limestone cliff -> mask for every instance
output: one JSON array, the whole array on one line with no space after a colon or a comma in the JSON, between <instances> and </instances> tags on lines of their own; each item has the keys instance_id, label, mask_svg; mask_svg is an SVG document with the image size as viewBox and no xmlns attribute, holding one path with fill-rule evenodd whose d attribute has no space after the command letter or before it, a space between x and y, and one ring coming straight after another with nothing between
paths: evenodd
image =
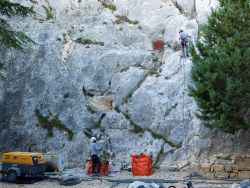
<instances>
[{"instance_id":1,"label":"limestone cliff","mask_svg":"<svg viewBox=\"0 0 250 188\"><path fill-rule=\"evenodd\" d=\"M33 7L37 14L34 18L23 18L19 17L11 20L12 25L28 34L37 44L25 46L24 51L6 50L2 45L0 53L1 60L5 65L4 73L6 78L0 81L0 113L1 131L0 135L1 151L18 150L50 152L49 151L67 152L69 160L75 165L84 163L89 154L89 136L96 136L104 148L104 156L126 162L130 162L130 155L143 153L150 154L163 167L179 161L192 160L209 160L209 156L224 154L231 155L236 152L250 153L250 133L239 133L235 136L209 130L194 116L197 108L193 99L188 96L188 85L192 84L190 78L190 71L192 64L190 59L185 60L180 57L181 53L178 49L178 31L181 27L191 35L194 42L200 36L199 27L206 22L207 17L211 12L211 8L216 8L219 3L215 0L115 0L111 1L99 0L33 0L27 1L15 0L23 5ZM154 41L164 41L165 47L162 51L154 50Z\"/></svg>"}]
</instances>

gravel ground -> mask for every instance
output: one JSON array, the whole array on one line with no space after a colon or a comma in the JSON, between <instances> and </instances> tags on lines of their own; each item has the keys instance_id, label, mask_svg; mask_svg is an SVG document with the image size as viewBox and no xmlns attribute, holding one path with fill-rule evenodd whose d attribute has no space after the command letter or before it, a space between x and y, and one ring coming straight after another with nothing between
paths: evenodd
<instances>
[{"instance_id":1,"label":"gravel ground","mask_svg":"<svg viewBox=\"0 0 250 188\"><path fill-rule=\"evenodd\" d=\"M70 187L79 188L127 188L129 184L121 184L115 185L110 182L106 181L109 179L152 179L177 180L181 183L185 183L186 182L188 178L187 177L188 174L183 172L182 173L178 172L165 172L159 171L155 172L152 176L146 177L133 177L131 173L127 171L123 171L117 175L113 177L104 177L100 179L96 179L84 178L80 184L74 186L70 186ZM193 184L194 188L230 188L233 183L235 183L235 181L229 180L210 180L200 179L196 178L191 180ZM44 181L40 181L33 184L18 184L20 185L11 184L0 182L0 188L51 188L66 187L64 186L60 186L57 180L42 180ZM172 184L163 184L163 188L164 187L168 188L170 185L174 185Z\"/></svg>"}]
</instances>

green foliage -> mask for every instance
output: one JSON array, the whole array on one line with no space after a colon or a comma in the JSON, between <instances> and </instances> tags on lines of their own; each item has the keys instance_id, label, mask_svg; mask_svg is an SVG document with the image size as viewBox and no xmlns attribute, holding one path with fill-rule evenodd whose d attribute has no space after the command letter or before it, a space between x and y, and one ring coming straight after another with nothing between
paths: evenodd
<instances>
[{"instance_id":1,"label":"green foliage","mask_svg":"<svg viewBox=\"0 0 250 188\"><path fill-rule=\"evenodd\" d=\"M101 128L101 126L100 122L97 122L94 126L95 129L97 129Z\"/></svg>"},{"instance_id":2,"label":"green foliage","mask_svg":"<svg viewBox=\"0 0 250 188\"><path fill-rule=\"evenodd\" d=\"M165 137L155 132L148 128L143 128L132 121L128 114L124 114L124 115L126 118L130 123L133 127L134 128L130 131L136 134L144 133L146 131L150 132L153 138L158 139L160 139L165 140L163 141L173 147L177 148L181 148L182 144L183 143L177 143L179 144L173 143L173 142L169 140Z\"/></svg>"},{"instance_id":3,"label":"green foliage","mask_svg":"<svg viewBox=\"0 0 250 188\"><path fill-rule=\"evenodd\" d=\"M31 42L33 43L35 42L22 32L17 31L13 30L13 29L10 25L4 18L0 18L0 43L4 44L5 46L9 48L13 48L21 50L22 48L22 44ZM20 15L21 16L25 16L35 14L33 10L31 8L25 7L17 3L13 3L8 0L0 0L0 12L1 14L10 18Z\"/></svg>"},{"instance_id":4,"label":"green foliage","mask_svg":"<svg viewBox=\"0 0 250 188\"><path fill-rule=\"evenodd\" d=\"M148 74L151 75L157 74L157 67L153 66L155 67L151 67L148 71Z\"/></svg>"},{"instance_id":5,"label":"green foliage","mask_svg":"<svg viewBox=\"0 0 250 188\"><path fill-rule=\"evenodd\" d=\"M190 87L190 95L194 97L199 108L197 115L210 128L216 128L228 133L234 133L241 129L246 130L250 130L250 117L249 113L250 107L250 26L250 0L220 0L222 6L219 10L212 12L211 16L208 20L208 24L203 27L202 32L204 39L196 44L198 50L196 51L192 48L192 56L194 64L191 72L194 85Z\"/></svg>"},{"instance_id":6,"label":"green foliage","mask_svg":"<svg viewBox=\"0 0 250 188\"><path fill-rule=\"evenodd\" d=\"M125 98L124 97L123 103L128 103L130 98L133 96L133 91L130 91Z\"/></svg>"},{"instance_id":7,"label":"green foliage","mask_svg":"<svg viewBox=\"0 0 250 188\"><path fill-rule=\"evenodd\" d=\"M83 131L85 135L89 138L90 138L94 135L93 134L91 129L87 129Z\"/></svg>"},{"instance_id":8,"label":"green foliage","mask_svg":"<svg viewBox=\"0 0 250 188\"><path fill-rule=\"evenodd\" d=\"M43 5L42 7L43 7L46 13L46 19L48 20L53 19L53 15L52 10L50 7L47 7Z\"/></svg>"},{"instance_id":9,"label":"green foliage","mask_svg":"<svg viewBox=\"0 0 250 188\"><path fill-rule=\"evenodd\" d=\"M133 127L133 130L132 128L131 132L136 133L143 133L144 131L141 127L133 122L130 117L127 113L128 112L122 114L125 116L125 117L130 123Z\"/></svg>"},{"instance_id":10,"label":"green foliage","mask_svg":"<svg viewBox=\"0 0 250 188\"><path fill-rule=\"evenodd\" d=\"M87 109L91 114L95 114L96 112L92 107L88 105L87 108Z\"/></svg>"},{"instance_id":11,"label":"green foliage","mask_svg":"<svg viewBox=\"0 0 250 188\"><path fill-rule=\"evenodd\" d=\"M101 132L105 132L105 128L101 126L101 122L106 115L105 113L102 113L99 120L97 120L99 121L95 123L91 128L86 128L88 129L83 130L84 134L89 138L90 138L94 135L93 134L92 130L95 129L100 129Z\"/></svg>"},{"instance_id":12,"label":"green foliage","mask_svg":"<svg viewBox=\"0 0 250 188\"><path fill-rule=\"evenodd\" d=\"M130 24L134 24L135 25L139 23L137 20L131 20L125 15L116 15L117 20L116 18L115 22L116 24L120 24L126 22Z\"/></svg>"},{"instance_id":13,"label":"green foliage","mask_svg":"<svg viewBox=\"0 0 250 188\"><path fill-rule=\"evenodd\" d=\"M104 7L111 10L112 11L116 11L116 6L111 3L106 3L108 2L101 1L103 7Z\"/></svg>"},{"instance_id":14,"label":"green foliage","mask_svg":"<svg viewBox=\"0 0 250 188\"><path fill-rule=\"evenodd\" d=\"M118 105L114 107L114 110L119 113L121 112L121 111Z\"/></svg>"},{"instance_id":15,"label":"green foliage","mask_svg":"<svg viewBox=\"0 0 250 188\"><path fill-rule=\"evenodd\" d=\"M139 133L144 133L145 130L141 127L138 125L134 123L133 124L134 128L133 129L131 132L138 134Z\"/></svg>"},{"instance_id":16,"label":"green foliage","mask_svg":"<svg viewBox=\"0 0 250 188\"><path fill-rule=\"evenodd\" d=\"M0 63L0 71L3 67L4 69L4 64L2 63Z\"/></svg>"},{"instance_id":17,"label":"green foliage","mask_svg":"<svg viewBox=\"0 0 250 188\"><path fill-rule=\"evenodd\" d=\"M47 129L47 133L48 137L53 137L53 128L57 128L59 131L66 132L68 136L68 140L72 140L73 138L73 132L63 124L62 123L58 116L53 117L50 121L50 118L47 116L45 116L41 115L39 111L37 109L36 114L37 118L39 125L40 125L45 129Z\"/></svg>"},{"instance_id":18,"label":"green foliage","mask_svg":"<svg viewBox=\"0 0 250 188\"><path fill-rule=\"evenodd\" d=\"M149 129L145 129L150 132L153 138L154 137L156 139L160 139L165 140L163 141L173 147L177 148L181 148L182 144L182 143L177 144L172 142L172 141L169 140L165 137L164 137L161 135Z\"/></svg>"},{"instance_id":19,"label":"green foliage","mask_svg":"<svg viewBox=\"0 0 250 188\"><path fill-rule=\"evenodd\" d=\"M161 135L155 132L148 128L144 129L138 125L134 124L133 123L134 128L131 132L138 134L139 133L144 133L146 131L150 132L153 138L158 139L160 139L165 140L163 141L173 147L177 148L181 148L182 144L180 143L178 144L174 143Z\"/></svg>"},{"instance_id":20,"label":"green foliage","mask_svg":"<svg viewBox=\"0 0 250 188\"><path fill-rule=\"evenodd\" d=\"M49 137L53 137L53 126L50 125L50 122L48 117L45 117L39 114L37 117L37 119L39 123L42 127L42 128L47 129L47 136Z\"/></svg>"},{"instance_id":21,"label":"green foliage","mask_svg":"<svg viewBox=\"0 0 250 188\"><path fill-rule=\"evenodd\" d=\"M11 17L17 15L26 16L30 14L34 14L34 12L31 8L25 7L17 3L13 3L8 0L0 0L0 11L2 15L7 15L5 16Z\"/></svg>"},{"instance_id":22,"label":"green foliage","mask_svg":"<svg viewBox=\"0 0 250 188\"><path fill-rule=\"evenodd\" d=\"M159 168L160 170L160 163L156 163L154 166L154 168L158 170Z\"/></svg>"},{"instance_id":23,"label":"green foliage","mask_svg":"<svg viewBox=\"0 0 250 188\"><path fill-rule=\"evenodd\" d=\"M4 68L4 64L2 63L0 63L0 72L2 68L3 70ZM5 78L2 73L1 71L0 74L0 80Z\"/></svg>"},{"instance_id":24,"label":"green foliage","mask_svg":"<svg viewBox=\"0 0 250 188\"><path fill-rule=\"evenodd\" d=\"M128 68L130 67L126 67L122 69L121 68L120 73L125 72L130 69Z\"/></svg>"},{"instance_id":25,"label":"green foliage","mask_svg":"<svg viewBox=\"0 0 250 188\"><path fill-rule=\"evenodd\" d=\"M63 124L62 123L58 116L55 116L52 120L51 118L50 124L51 122L51 125L58 129L60 131L65 131L68 135L68 140L72 140L73 138L73 134L72 130L71 130L68 128Z\"/></svg>"},{"instance_id":26,"label":"green foliage","mask_svg":"<svg viewBox=\"0 0 250 188\"><path fill-rule=\"evenodd\" d=\"M94 41L90 39L78 38L74 41L76 42L84 45L91 45L92 44L104 46L104 42Z\"/></svg>"},{"instance_id":27,"label":"green foliage","mask_svg":"<svg viewBox=\"0 0 250 188\"><path fill-rule=\"evenodd\" d=\"M100 129L103 133L105 130L105 128L101 126L101 122L106 115L105 113L102 113L100 118L97 123L94 124L94 128L96 129Z\"/></svg>"},{"instance_id":28,"label":"green foliage","mask_svg":"<svg viewBox=\"0 0 250 188\"><path fill-rule=\"evenodd\" d=\"M37 4L38 4L37 0L30 0L32 3Z\"/></svg>"}]
</instances>

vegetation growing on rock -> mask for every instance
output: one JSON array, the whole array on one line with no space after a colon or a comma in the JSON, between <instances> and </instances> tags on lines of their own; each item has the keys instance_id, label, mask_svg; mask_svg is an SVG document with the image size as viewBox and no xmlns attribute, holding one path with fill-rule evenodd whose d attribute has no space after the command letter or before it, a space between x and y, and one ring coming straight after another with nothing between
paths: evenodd
<instances>
[{"instance_id":1,"label":"vegetation growing on rock","mask_svg":"<svg viewBox=\"0 0 250 188\"><path fill-rule=\"evenodd\" d=\"M116 18L115 22L116 24L120 24L126 22L130 24L134 24L135 25L139 23L137 20L131 20L125 15L116 15L117 20Z\"/></svg>"},{"instance_id":2,"label":"vegetation growing on rock","mask_svg":"<svg viewBox=\"0 0 250 188\"><path fill-rule=\"evenodd\" d=\"M91 39L78 38L74 41L76 42L84 45L88 45L92 44L104 46L104 42L96 41L91 40Z\"/></svg>"},{"instance_id":3,"label":"vegetation growing on rock","mask_svg":"<svg viewBox=\"0 0 250 188\"><path fill-rule=\"evenodd\" d=\"M68 137L68 140L72 140L73 138L73 134L72 130L71 130L63 124L62 123L58 116L56 116L51 119L49 117L41 115L39 111L37 110L36 109L36 114L39 125L40 125L44 128L47 129L47 133L48 137L53 137L54 133L53 132L53 128L57 128L59 131L63 131L67 133Z\"/></svg>"},{"instance_id":4,"label":"vegetation growing on rock","mask_svg":"<svg viewBox=\"0 0 250 188\"><path fill-rule=\"evenodd\" d=\"M105 131L104 127L101 126L101 123L103 119L106 115L105 113L102 113L100 118L96 124L94 126L95 129L100 129L103 133Z\"/></svg>"},{"instance_id":5,"label":"vegetation growing on rock","mask_svg":"<svg viewBox=\"0 0 250 188\"><path fill-rule=\"evenodd\" d=\"M144 133L146 131L150 132L153 138L157 139L161 139L166 143L173 147L177 148L181 148L182 144L183 143L177 143L179 144L173 143L173 142L169 140L165 137L155 132L148 128L143 128L132 121L128 114L124 114L124 115L126 118L130 123L133 127L134 128L130 131L136 134Z\"/></svg>"},{"instance_id":6,"label":"vegetation growing on rock","mask_svg":"<svg viewBox=\"0 0 250 188\"><path fill-rule=\"evenodd\" d=\"M53 19L53 15L52 11L50 7L42 6L44 9L46 13L46 19L48 20Z\"/></svg>"},{"instance_id":7,"label":"vegetation growing on rock","mask_svg":"<svg viewBox=\"0 0 250 188\"><path fill-rule=\"evenodd\" d=\"M114 110L119 113L121 112L121 111L118 105L114 107Z\"/></svg>"},{"instance_id":8,"label":"vegetation growing on rock","mask_svg":"<svg viewBox=\"0 0 250 188\"><path fill-rule=\"evenodd\" d=\"M89 105L88 104L87 109L91 114L95 114L97 112Z\"/></svg>"},{"instance_id":9,"label":"vegetation growing on rock","mask_svg":"<svg viewBox=\"0 0 250 188\"><path fill-rule=\"evenodd\" d=\"M103 7L111 10L112 11L116 11L116 6L111 3L109 3L102 1L99 0L102 4Z\"/></svg>"}]
</instances>

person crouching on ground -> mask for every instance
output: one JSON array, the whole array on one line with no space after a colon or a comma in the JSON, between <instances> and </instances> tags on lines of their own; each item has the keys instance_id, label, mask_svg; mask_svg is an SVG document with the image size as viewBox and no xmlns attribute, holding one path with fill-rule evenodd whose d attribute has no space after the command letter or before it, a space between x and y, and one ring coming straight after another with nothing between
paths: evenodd
<instances>
[{"instance_id":1,"label":"person crouching on ground","mask_svg":"<svg viewBox=\"0 0 250 188\"><path fill-rule=\"evenodd\" d=\"M94 138L93 136L90 141L93 143L91 143L90 152L92 163L92 173L93 177L95 175L100 177L100 170L101 166L100 155L101 148L97 145L96 140L95 136ZM95 171L96 167L97 164L98 166L97 174Z\"/></svg>"}]
</instances>

